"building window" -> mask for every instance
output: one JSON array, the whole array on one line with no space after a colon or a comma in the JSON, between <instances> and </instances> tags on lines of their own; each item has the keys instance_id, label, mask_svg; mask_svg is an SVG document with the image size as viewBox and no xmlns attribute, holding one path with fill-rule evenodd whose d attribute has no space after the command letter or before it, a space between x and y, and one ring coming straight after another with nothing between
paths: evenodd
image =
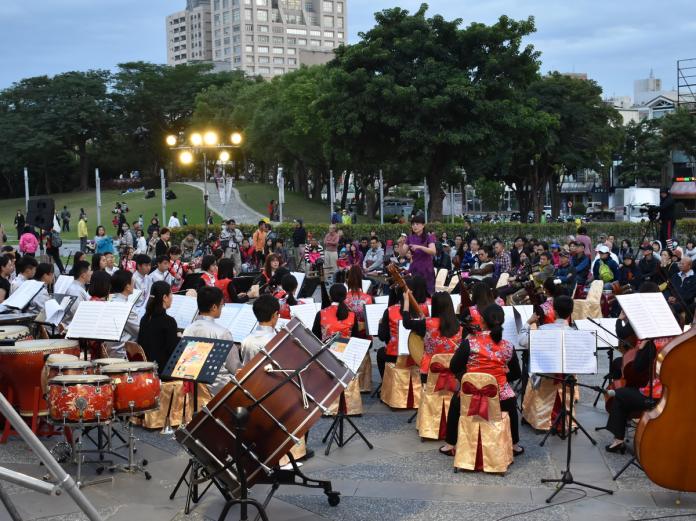
<instances>
[{"instance_id":1,"label":"building window","mask_svg":"<svg viewBox=\"0 0 696 521\"><path fill-rule=\"evenodd\" d=\"M343 13L343 2L338 2L336 6L337 8L337 12L339 13Z\"/></svg>"},{"instance_id":2,"label":"building window","mask_svg":"<svg viewBox=\"0 0 696 521\"><path fill-rule=\"evenodd\" d=\"M320 46L321 42L319 40L311 39L310 41L310 45L313 46Z\"/></svg>"},{"instance_id":3,"label":"building window","mask_svg":"<svg viewBox=\"0 0 696 521\"><path fill-rule=\"evenodd\" d=\"M267 0L256 0L256 5L259 6L266 6L268 5Z\"/></svg>"},{"instance_id":4,"label":"building window","mask_svg":"<svg viewBox=\"0 0 696 521\"><path fill-rule=\"evenodd\" d=\"M229 23L230 19L230 12L228 11L224 11L222 20L225 25Z\"/></svg>"},{"instance_id":5,"label":"building window","mask_svg":"<svg viewBox=\"0 0 696 521\"><path fill-rule=\"evenodd\" d=\"M253 53L254 52L254 48L253 45L246 45L245 48L245 52L249 53Z\"/></svg>"},{"instance_id":6,"label":"building window","mask_svg":"<svg viewBox=\"0 0 696 521\"><path fill-rule=\"evenodd\" d=\"M295 45L296 43L296 38L287 38L287 44L290 45Z\"/></svg>"},{"instance_id":7,"label":"building window","mask_svg":"<svg viewBox=\"0 0 696 521\"><path fill-rule=\"evenodd\" d=\"M268 67L258 67L258 73L261 74L270 74L270 68Z\"/></svg>"},{"instance_id":8,"label":"building window","mask_svg":"<svg viewBox=\"0 0 696 521\"><path fill-rule=\"evenodd\" d=\"M214 43L215 47L219 47L221 45L221 41L220 39L216 39Z\"/></svg>"},{"instance_id":9,"label":"building window","mask_svg":"<svg viewBox=\"0 0 696 521\"><path fill-rule=\"evenodd\" d=\"M220 8L220 0L214 0L213 9L215 10L219 10Z\"/></svg>"},{"instance_id":10,"label":"building window","mask_svg":"<svg viewBox=\"0 0 696 521\"><path fill-rule=\"evenodd\" d=\"M269 37L265 35L259 35L257 41L260 43L269 43Z\"/></svg>"},{"instance_id":11,"label":"building window","mask_svg":"<svg viewBox=\"0 0 696 521\"><path fill-rule=\"evenodd\" d=\"M253 32L253 25L249 24L245 24L245 31L249 32Z\"/></svg>"},{"instance_id":12,"label":"building window","mask_svg":"<svg viewBox=\"0 0 696 521\"><path fill-rule=\"evenodd\" d=\"M246 41L249 42L254 42L254 35L252 34L247 34L246 37Z\"/></svg>"},{"instance_id":13,"label":"building window","mask_svg":"<svg viewBox=\"0 0 696 521\"><path fill-rule=\"evenodd\" d=\"M294 48L288 48L286 53L289 55L296 55L296 49Z\"/></svg>"},{"instance_id":14,"label":"building window","mask_svg":"<svg viewBox=\"0 0 696 521\"><path fill-rule=\"evenodd\" d=\"M284 54L284 50L283 47L273 47L273 54Z\"/></svg>"},{"instance_id":15,"label":"building window","mask_svg":"<svg viewBox=\"0 0 696 521\"><path fill-rule=\"evenodd\" d=\"M334 23L334 17L325 15L323 18L323 25L329 27L333 27Z\"/></svg>"},{"instance_id":16,"label":"building window","mask_svg":"<svg viewBox=\"0 0 696 521\"><path fill-rule=\"evenodd\" d=\"M267 46L259 46L258 48L258 52L261 53L269 53L269 47Z\"/></svg>"},{"instance_id":17,"label":"building window","mask_svg":"<svg viewBox=\"0 0 696 521\"><path fill-rule=\"evenodd\" d=\"M276 64L284 64L284 58L280 57L274 57L273 59L273 63Z\"/></svg>"},{"instance_id":18,"label":"building window","mask_svg":"<svg viewBox=\"0 0 696 521\"><path fill-rule=\"evenodd\" d=\"M343 28L344 26L344 21L343 17L337 17L336 20L336 27Z\"/></svg>"},{"instance_id":19,"label":"building window","mask_svg":"<svg viewBox=\"0 0 696 521\"><path fill-rule=\"evenodd\" d=\"M334 47L334 43L332 41L328 41L328 40L323 42L323 46L326 47L332 48Z\"/></svg>"},{"instance_id":20,"label":"building window","mask_svg":"<svg viewBox=\"0 0 696 521\"><path fill-rule=\"evenodd\" d=\"M224 10L225 9L229 8L229 0L223 0L222 5Z\"/></svg>"},{"instance_id":21,"label":"building window","mask_svg":"<svg viewBox=\"0 0 696 521\"><path fill-rule=\"evenodd\" d=\"M257 19L258 21L267 22L268 20L268 11L266 10L257 10Z\"/></svg>"},{"instance_id":22,"label":"building window","mask_svg":"<svg viewBox=\"0 0 696 521\"><path fill-rule=\"evenodd\" d=\"M266 64L270 63L270 58L266 56L259 56L258 59L258 63L261 64Z\"/></svg>"},{"instance_id":23,"label":"building window","mask_svg":"<svg viewBox=\"0 0 696 521\"><path fill-rule=\"evenodd\" d=\"M216 58L220 58L221 56L221 50L216 50L215 52L215 56Z\"/></svg>"},{"instance_id":24,"label":"building window","mask_svg":"<svg viewBox=\"0 0 696 521\"><path fill-rule=\"evenodd\" d=\"M314 6L313 2L309 1L308 1L306 2L305 3L305 10L309 12L313 12L314 10Z\"/></svg>"},{"instance_id":25,"label":"building window","mask_svg":"<svg viewBox=\"0 0 696 521\"><path fill-rule=\"evenodd\" d=\"M260 25L256 27L258 27L258 31L264 33L268 33L269 31L269 26L265 25Z\"/></svg>"},{"instance_id":26,"label":"building window","mask_svg":"<svg viewBox=\"0 0 696 521\"><path fill-rule=\"evenodd\" d=\"M221 31L220 29L216 29L214 32L214 36L215 38L219 38L221 35Z\"/></svg>"},{"instance_id":27,"label":"building window","mask_svg":"<svg viewBox=\"0 0 696 521\"><path fill-rule=\"evenodd\" d=\"M324 37L330 38L334 38L334 32L332 31L325 31L324 33Z\"/></svg>"},{"instance_id":28,"label":"building window","mask_svg":"<svg viewBox=\"0 0 696 521\"><path fill-rule=\"evenodd\" d=\"M237 56L236 55L233 59L233 62L236 63L241 63L241 57Z\"/></svg>"},{"instance_id":29,"label":"building window","mask_svg":"<svg viewBox=\"0 0 696 521\"><path fill-rule=\"evenodd\" d=\"M283 45L283 37L275 36L273 36L272 41L273 44L278 45Z\"/></svg>"},{"instance_id":30,"label":"building window","mask_svg":"<svg viewBox=\"0 0 696 521\"><path fill-rule=\"evenodd\" d=\"M232 11L232 21L235 22L239 22L240 20L240 10L238 9L236 9Z\"/></svg>"},{"instance_id":31,"label":"building window","mask_svg":"<svg viewBox=\"0 0 696 521\"><path fill-rule=\"evenodd\" d=\"M249 21L253 20L252 9L245 9L245 20Z\"/></svg>"},{"instance_id":32,"label":"building window","mask_svg":"<svg viewBox=\"0 0 696 521\"><path fill-rule=\"evenodd\" d=\"M225 45L229 45L231 41L230 37L226 37L225 39L224 37L223 44Z\"/></svg>"},{"instance_id":33,"label":"building window","mask_svg":"<svg viewBox=\"0 0 696 521\"><path fill-rule=\"evenodd\" d=\"M229 47L225 47L224 50L224 54L225 56L229 56L231 53L231 48Z\"/></svg>"},{"instance_id":34,"label":"building window","mask_svg":"<svg viewBox=\"0 0 696 521\"><path fill-rule=\"evenodd\" d=\"M318 37L321 36L321 31L317 30L310 30L310 36Z\"/></svg>"},{"instance_id":35,"label":"building window","mask_svg":"<svg viewBox=\"0 0 696 521\"><path fill-rule=\"evenodd\" d=\"M237 45L233 47L233 53L236 55L241 54L241 46Z\"/></svg>"},{"instance_id":36,"label":"building window","mask_svg":"<svg viewBox=\"0 0 696 521\"><path fill-rule=\"evenodd\" d=\"M307 33L306 29L300 29L292 28L288 28L287 30L287 34L298 35L306 35Z\"/></svg>"},{"instance_id":37,"label":"building window","mask_svg":"<svg viewBox=\"0 0 696 521\"><path fill-rule=\"evenodd\" d=\"M297 63L297 62L296 58L288 58L287 60L287 64L290 65L296 65Z\"/></svg>"},{"instance_id":38,"label":"building window","mask_svg":"<svg viewBox=\"0 0 696 521\"><path fill-rule=\"evenodd\" d=\"M246 59L246 63L254 63L254 61L253 56L248 55L244 58Z\"/></svg>"},{"instance_id":39,"label":"building window","mask_svg":"<svg viewBox=\"0 0 696 521\"><path fill-rule=\"evenodd\" d=\"M323 11L328 12L333 12L333 1L328 0L324 0L322 3L323 7Z\"/></svg>"},{"instance_id":40,"label":"building window","mask_svg":"<svg viewBox=\"0 0 696 521\"><path fill-rule=\"evenodd\" d=\"M340 39L344 39L344 33L342 32L337 32L337 37Z\"/></svg>"},{"instance_id":41,"label":"building window","mask_svg":"<svg viewBox=\"0 0 696 521\"><path fill-rule=\"evenodd\" d=\"M307 40L304 38L300 38L297 40L297 44L301 46L306 46L307 44Z\"/></svg>"}]
</instances>

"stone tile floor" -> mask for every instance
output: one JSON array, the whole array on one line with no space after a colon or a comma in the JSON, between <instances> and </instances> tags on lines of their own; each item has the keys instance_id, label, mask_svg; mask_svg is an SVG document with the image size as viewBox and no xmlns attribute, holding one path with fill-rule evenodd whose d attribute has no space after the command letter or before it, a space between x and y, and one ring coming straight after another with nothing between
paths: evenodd
<instances>
[{"instance_id":1,"label":"stone tile floor","mask_svg":"<svg viewBox=\"0 0 696 521\"><path fill-rule=\"evenodd\" d=\"M322 419L310 432L309 445L317 455L302 468L311 477L330 479L343 496L338 507L330 507L322 491L293 487L281 487L270 504L268 512L271 521L373 521L386 518L390 521L512 520L599 521L650 519L669 516L674 519L696 519L696 495L671 492L652 484L640 469L632 467L616 482L611 477L631 457L604 453L604 446L611 438L606 431L593 432L595 427L604 425L607 416L603 409L591 407L595 395L584 389L576 415L598 443L595 447L582 433L573 437L573 474L576 479L614 490L613 496L577 487L569 487L558 495L551 506L544 502L554 489L540 483L540 478L559 477L565 465L566 443L552 436L544 447L539 446L540 436L526 427L521 428L522 444L526 449L504 476L464 472L453 474L451 459L438 454L439 441L420 442L414 426L407 423L410 411L391 411L377 400L363 394L366 414L354 420L375 446L372 451L357 437L344 448L335 448L326 456L320 441L330 424L330 419ZM225 502L217 490L210 491L187 516L183 513L185 494L181 490L172 502L168 498L187 462L186 456L172 437L138 429L140 439L138 457L148 459L152 480L146 481L142 475L115 473L113 483L89 486L83 490L105 519L116 521L204 521L217 519ZM50 498L4 482L4 487L25 520L61 521L86 519L67 494ZM45 473L37 459L20 439L12 439L0 449L0 465L38 477ZM257 486L252 492L256 498L264 497L268 486ZM0 504L0 521L9 520L9 515ZM239 512L233 509L226 519L239 519ZM94 466L87 465L87 475L95 476ZM597 377L583 377L582 381L593 384ZM45 441L50 447L59 440L54 438Z\"/></svg>"}]
</instances>

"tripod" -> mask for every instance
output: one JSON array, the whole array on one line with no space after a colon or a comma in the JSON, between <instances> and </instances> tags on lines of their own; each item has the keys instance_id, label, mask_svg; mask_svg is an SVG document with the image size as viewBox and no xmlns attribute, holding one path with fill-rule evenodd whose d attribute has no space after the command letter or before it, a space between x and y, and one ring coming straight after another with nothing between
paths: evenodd
<instances>
[{"instance_id":1,"label":"tripod","mask_svg":"<svg viewBox=\"0 0 696 521\"><path fill-rule=\"evenodd\" d=\"M539 375L557 381L561 381L562 387L562 404L558 415L554 421L551 427L542 440L539 445L543 447L549 437L555 432L560 432L559 438L563 440L570 437L573 431L572 424L576 425L575 430L581 430L593 445L597 444L596 440L592 438L585 428L581 424L573 414L575 390L576 385L580 385L574 375L566 375L562 378L546 375ZM567 409L568 397L570 397L570 405ZM565 431L568 427L568 432Z\"/></svg>"},{"instance_id":2,"label":"tripod","mask_svg":"<svg viewBox=\"0 0 696 521\"><path fill-rule=\"evenodd\" d=\"M329 429L323 438L321 443L329 442L325 450L325 455L329 455L333 443L335 442L337 447L344 447L357 435L363 440L371 451L374 447L346 413L345 393L341 392L339 399L338 409L333 421ZM348 438L345 438L345 422L348 422L354 431Z\"/></svg>"},{"instance_id":3,"label":"tripod","mask_svg":"<svg viewBox=\"0 0 696 521\"><path fill-rule=\"evenodd\" d=\"M570 469L572 456L572 437L568 434L566 438L567 442L566 467L560 479L541 479L541 483L558 483L557 487L550 497L546 499L546 503L550 503L557 494L567 485L577 485L599 491L609 494L613 494L613 491L592 485L577 481L574 479ZM565 402L565 397L566 387L568 387L571 397L574 397L575 387L577 383L575 375L566 375L563 381L563 397ZM574 420L573 412L574 400L570 400L569 414L570 420ZM594 444L596 443L578 422L578 425ZM565 403L563 403L563 410L565 410Z\"/></svg>"}]
</instances>

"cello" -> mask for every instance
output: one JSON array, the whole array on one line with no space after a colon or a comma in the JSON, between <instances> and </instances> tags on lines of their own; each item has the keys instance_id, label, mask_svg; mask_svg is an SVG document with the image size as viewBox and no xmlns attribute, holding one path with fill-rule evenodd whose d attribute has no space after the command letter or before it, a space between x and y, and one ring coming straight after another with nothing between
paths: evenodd
<instances>
[{"instance_id":1,"label":"cello","mask_svg":"<svg viewBox=\"0 0 696 521\"><path fill-rule=\"evenodd\" d=\"M667 489L688 492L696 492L696 423L694 419L696 415L696 359L694 355L696 348L696 329L691 330L671 340L658 354L654 363L655 375L659 377L663 388L662 397L654 408L642 414L635 436L635 452L642 467L651 481Z\"/></svg>"},{"instance_id":2,"label":"cello","mask_svg":"<svg viewBox=\"0 0 696 521\"><path fill-rule=\"evenodd\" d=\"M419 317L423 318L424 314L420 306L411 292L407 292L408 288L406 283L396 265L392 263L387 266L387 271L391 276L395 285L398 285L405 294L408 294L409 304L410 308L419 314ZM409 336L408 343L409 353L412 358L419 366L424 354L424 339L418 335L412 332Z\"/></svg>"}]
</instances>

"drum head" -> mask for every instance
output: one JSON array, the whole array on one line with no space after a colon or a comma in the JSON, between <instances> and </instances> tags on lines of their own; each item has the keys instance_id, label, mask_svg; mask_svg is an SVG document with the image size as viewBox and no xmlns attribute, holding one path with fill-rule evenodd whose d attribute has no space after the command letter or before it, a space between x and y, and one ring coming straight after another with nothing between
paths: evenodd
<instances>
[{"instance_id":1,"label":"drum head","mask_svg":"<svg viewBox=\"0 0 696 521\"><path fill-rule=\"evenodd\" d=\"M26 326L14 325L10 325L6 326L0 326L0 339L7 339L18 338L24 336L29 336L29 330Z\"/></svg>"},{"instance_id":2,"label":"drum head","mask_svg":"<svg viewBox=\"0 0 696 521\"><path fill-rule=\"evenodd\" d=\"M79 349L79 343L76 341L60 339L47 339L45 340L33 340L19 341L13 346L0 346L0 353L25 353L46 351L45 352L55 351L63 349Z\"/></svg>"},{"instance_id":3,"label":"drum head","mask_svg":"<svg viewBox=\"0 0 696 521\"><path fill-rule=\"evenodd\" d=\"M126 362L123 358L100 358L92 361L96 366L104 366L114 364L121 364Z\"/></svg>"},{"instance_id":4,"label":"drum head","mask_svg":"<svg viewBox=\"0 0 696 521\"><path fill-rule=\"evenodd\" d=\"M49 385L74 385L78 384L87 385L101 385L110 383L111 379L107 376L101 375L60 375L49 380Z\"/></svg>"},{"instance_id":5,"label":"drum head","mask_svg":"<svg viewBox=\"0 0 696 521\"><path fill-rule=\"evenodd\" d=\"M53 360L45 364L50 368L65 369L84 369L93 367L92 363L88 361L78 360L63 360L53 361Z\"/></svg>"},{"instance_id":6,"label":"drum head","mask_svg":"<svg viewBox=\"0 0 696 521\"><path fill-rule=\"evenodd\" d=\"M126 363L110 364L102 367L101 372L104 374L114 374L130 372L134 372L157 371L157 364L153 362L124 362Z\"/></svg>"},{"instance_id":7,"label":"drum head","mask_svg":"<svg viewBox=\"0 0 696 521\"><path fill-rule=\"evenodd\" d=\"M52 363L57 363L71 361L78 361L79 359L77 356L68 354L59 353L55 354L50 354L46 360L46 365L50 365Z\"/></svg>"}]
</instances>

